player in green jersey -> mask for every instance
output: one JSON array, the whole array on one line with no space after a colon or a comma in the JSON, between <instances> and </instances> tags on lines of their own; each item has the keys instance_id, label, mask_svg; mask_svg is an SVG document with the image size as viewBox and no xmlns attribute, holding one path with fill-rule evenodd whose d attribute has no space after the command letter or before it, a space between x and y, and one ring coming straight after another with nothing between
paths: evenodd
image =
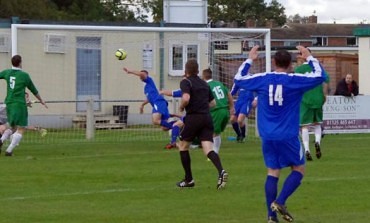
<instances>
[{"instance_id":1,"label":"player in green jersey","mask_svg":"<svg viewBox=\"0 0 370 223\"><path fill-rule=\"evenodd\" d=\"M47 108L47 106L44 101L39 94L37 89L33 83L28 73L24 72L21 68L22 68L22 59L20 55L16 55L12 57L11 62L13 67L11 69L7 69L0 72L0 79L5 79L7 86L7 95L5 100L8 122L10 126L14 133L11 142L6 150L5 156L13 156L13 149L18 145L21 140L26 128L28 124L28 113L26 100L25 95L26 88L30 90L39 101L42 104Z\"/></svg>"},{"instance_id":2,"label":"player in green jersey","mask_svg":"<svg viewBox=\"0 0 370 223\"><path fill-rule=\"evenodd\" d=\"M214 142L213 146L213 150L218 154L220 149L221 143L221 138L220 134L224 131L230 119L230 113L232 116L235 112L233 98L227 87L226 87L220 82L212 79L212 72L209 68L203 70L202 75L203 80L207 82L211 90L216 102L216 106L211 108L210 109L214 127L213 142Z\"/></svg>"},{"instance_id":3,"label":"player in green jersey","mask_svg":"<svg viewBox=\"0 0 370 223\"><path fill-rule=\"evenodd\" d=\"M329 75L327 79L323 84L316 87L308 91L303 95L300 107L300 118L301 134L303 146L305 150L306 159L309 161L313 160L310 152L309 145L309 128L312 127L314 132L315 138L315 149L317 159L321 158L321 143L322 133L323 111L322 107L325 102L327 90L329 81ZM295 73L302 73L311 72L311 67L306 63L304 63L294 69ZM300 55L296 58L300 61Z\"/></svg>"}]
</instances>

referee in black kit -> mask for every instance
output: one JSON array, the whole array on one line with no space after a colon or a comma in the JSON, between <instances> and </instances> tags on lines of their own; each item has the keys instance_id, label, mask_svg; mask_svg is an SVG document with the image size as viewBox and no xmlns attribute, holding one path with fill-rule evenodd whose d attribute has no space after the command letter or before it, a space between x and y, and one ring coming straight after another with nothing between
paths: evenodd
<instances>
[{"instance_id":1,"label":"referee in black kit","mask_svg":"<svg viewBox=\"0 0 370 223\"><path fill-rule=\"evenodd\" d=\"M177 187L194 187L195 183L192 175L191 166L191 160L189 152L189 146L196 136L199 138L201 142L204 154L209 158L218 170L218 176L217 189L221 189L224 188L228 179L228 173L223 168L218 154L213 151L213 133L214 129L211 115L210 114L210 108L216 105L214 98L208 84L203 80L198 77L199 69L199 65L195 59L190 59L186 62L185 69L185 78L180 82L180 86L182 93L181 103L179 108L181 112L186 111L186 115L184 119L184 127L180 135L181 140L179 143L179 147L181 162L185 172L185 178L181 181L177 183Z\"/></svg>"}]
</instances>

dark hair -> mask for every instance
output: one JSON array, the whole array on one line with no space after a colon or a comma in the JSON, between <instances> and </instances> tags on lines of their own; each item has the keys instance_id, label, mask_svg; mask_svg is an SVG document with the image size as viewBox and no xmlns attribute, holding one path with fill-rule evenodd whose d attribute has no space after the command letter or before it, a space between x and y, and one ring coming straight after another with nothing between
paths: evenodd
<instances>
[{"instance_id":1,"label":"dark hair","mask_svg":"<svg viewBox=\"0 0 370 223\"><path fill-rule=\"evenodd\" d=\"M212 77L212 70L209 68L205 69L204 69L202 73L203 78L207 80L211 79Z\"/></svg>"},{"instance_id":2,"label":"dark hair","mask_svg":"<svg viewBox=\"0 0 370 223\"><path fill-rule=\"evenodd\" d=\"M186 62L185 67L185 73L189 75L190 76L197 76L199 72L199 67L198 63L196 59L190 59Z\"/></svg>"},{"instance_id":3,"label":"dark hair","mask_svg":"<svg viewBox=\"0 0 370 223\"><path fill-rule=\"evenodd\" d=\"M143 72L146 73L147 76L149 74L147 70L142 70L139 72Z\"/></svg>"},{"instance_id":4,"label":"dark hair","mask_svg":"<svg viewBox=\"0 0 370 223\"><path fill-rule=\"evenodd\" d=\"M19 67L22 61L22 59L20 55L16 55L12 57L11 62L14 67Z\"/></svg>"},{"instance_id":5,"label":"dark hair","mask_svg":"<svg viewBox=\"0 0 370 223\"><path fill-rule=\"evenodd\" d=\"M284 50L280 50L276 52L274 56L275 64L278 67L287 69L291 63L291 59L292 57L290 53L288 51Z\"/></svg>"}]
</instances>

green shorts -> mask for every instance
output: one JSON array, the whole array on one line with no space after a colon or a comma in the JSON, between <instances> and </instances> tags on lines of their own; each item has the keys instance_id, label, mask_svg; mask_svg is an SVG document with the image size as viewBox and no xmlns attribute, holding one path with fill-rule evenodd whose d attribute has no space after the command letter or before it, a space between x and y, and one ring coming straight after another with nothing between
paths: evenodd
<instances>
[{"instance_id":1,"label":"green shorts","mask_svg":"<svg viewBox=\"0 0 370 223\"><path fill-rule=\"evenodd\" d=\"M15 126L26 127L28 124L28 110L26 105L25 104L11 103L6 105L7 113L7 117L9 125L13 127Z\"/></svg>"},{"instance_id":2,"label":"green shorts","mask_svg":"<svg viewBox=\"0 0 370 223\"><path fill-rule=\"evenodd\" d=\"M311 108L306 105L307 104L301 103L300 108L300 125L309 125L315 123L322 123L323 121L323 112L322 108Z\"/></svg>"},{"instance_id":3,"label":"green shorts","mask_svg":"<svg viewBox=\"0 0 370 223\"><path fill-rule=\"evenodd\" d=\"M215 134L219 134L224 131L226 127L229 122L230 117L229 110L226 108L221 108L223 109L218 109L211 112L214 128L214 132Z\"/></svg>"}]
</instances>

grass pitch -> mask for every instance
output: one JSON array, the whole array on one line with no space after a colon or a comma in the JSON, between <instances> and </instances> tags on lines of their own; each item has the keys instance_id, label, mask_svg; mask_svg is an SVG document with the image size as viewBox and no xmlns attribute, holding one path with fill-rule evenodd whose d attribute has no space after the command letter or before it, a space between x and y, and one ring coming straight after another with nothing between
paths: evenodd
<instances>
[{"instance_id":1,"label":"grass pitch","mask_svg":"<svg viewBox=\"0 0 370 223\"><path fill-rule=\"evenodd\" d=\"M258 140L250 141L240 145L234 141L227 141L225 135L220 154L224 166L230 175L226 190L216 191L217 172L211 163L207 161L201 150L197 149L191 151L193 174L196 185L191 189L177 189L175 183L183 178L183 172L178 153L175 149L169 151L162 149L167 141L149 142L144 141L115 143L91 142L79 143L41 144L24 142L16 149L14 157L0 157L1 178L0 185L0 222L23 223L38 222L69 223L96 222L121 223L156 222L160 223L189 222L202 223L215 222L246 223L267 222L264 196L264 182L266 173ZM370 170L369 166L370 154L370 134L350 134L348 135L326 135L322 142L323 157L318 161L314 156L314 161L307 163L307 171L300 188L287 202L288 208L297 223L327 223L350 222L356 223L367 222L370 215ZM290 170L285 170L282 175L283 180Z\"/></svg>"}]
</instances>

